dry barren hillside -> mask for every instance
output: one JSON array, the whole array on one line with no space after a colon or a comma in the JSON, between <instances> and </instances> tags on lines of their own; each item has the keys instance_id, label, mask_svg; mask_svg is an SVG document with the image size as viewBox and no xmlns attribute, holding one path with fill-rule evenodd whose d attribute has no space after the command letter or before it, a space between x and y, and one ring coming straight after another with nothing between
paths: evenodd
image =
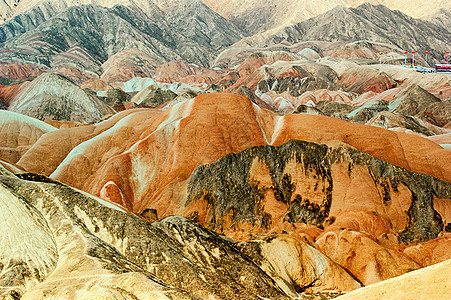
<instances>
[{"instance_id":1,"label":"dry barren hillside","mask_svg":"<svg viewBox=\"0 0 451 300\"><path fill-rule=\"evenodd\" d=\"M262 32L268 30L276 30L302 21L321 14L339 5L347 7L356 7L366 2L376 5L381 4L393 10L399 10L412 17L419 18L423 18L434 13L441 8L451 10L451 2L444 0L433 0L429 1L411 0L372 0L368 1L360 0L313 0L309 1L287 0L283 1L275 0L201 0L209 7L223 16L247 28L250 33Z\"/></svg>"}]
</instances>

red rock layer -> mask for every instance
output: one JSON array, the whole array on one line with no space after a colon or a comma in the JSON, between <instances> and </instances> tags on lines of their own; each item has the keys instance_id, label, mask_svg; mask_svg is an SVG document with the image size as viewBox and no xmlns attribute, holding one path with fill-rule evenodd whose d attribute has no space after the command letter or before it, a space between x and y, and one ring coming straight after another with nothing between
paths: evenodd
<instances>
[{"instance_id":1,"label":"red rock layer","mask_svg":"<svg viewBox=\"0 0 451 300\"><path fill-rule=\"evenodd\" d=\"M27 81L25 82L20 84L9 86L0 85L0 101L4 103L7 107L15 97L18 94L31 83Z\"/></svg>"},{"instance_id":2,"label":"red rock layer","mask_svg":"<svg viewBox=\"0 0 451 300\"><path fill-rule=\"evenodd\" d=\"M380 93L395 87L396 84L393 79L386 74L377 70L367 68L359 67L351 68L345 71L340 78L339 84L344 86L350 91L360 94L371 91L376 93Z\"/></svg>"},{"instance_id":3,"label":"red rock layer","mask_svg":"<svg viewBox=\"0 0 451 300\"><path fill-rule=\"evenodd\" d=\"M137 49L126 49L111 56L102 66L104 71L100 79L108 83L119 82L124 82L136 77L151 77L154 73L155 67L163 62L158 62L147 54Z\"/></svg>"},{"instance_id":4,"label":"red rock layer","mask_svg":"<svg viewBox=\"0 0 451 300\"><path fill-rule=\"evenodd\" d=\"M85 81L79 85L82 88L88 88L94 91L103 91L112 89L114 88L110 85L106 83L106 82L96 78L92 78Z\"/></svg>"},{"instance_id":5,"label":"red rock layer","mask_svg":"<svg viewBox=\"0 0 451 300\"><path fill-rule=\"evenodd\" d=\"M238 90L240 86L244 85L254 90L256 85L262 78L261 74L256 70L264 65L270 65L277 61L290 61L295 59L294 55L284 52L276 52L269 54L255 53L248 57L245 61L240 64L238 68L223 78L222 77L218 83L229 86L225 92L230 92ZM230 81L234 83L230 87L229 85Z\"/></svg>"},{"instance_id":6,"label":"red rock layer","mask_svg":"<svg viewBox=\"0 0 451 300\"><path fill-rule=\"evenodd\" d=\"M237 152L256 145L280 145L291 139L296 139L319 143L334 144L334 141L342 141L364 152L402 167L450 181L451 173L448 162L451 158L451 153L432 142L417 136L394 132L379 128L351 123L342 120L321 116L299 115L288 115L281 117L257 107L244 97L230 94L205 94L177 105L163 112L154 110L142 109L138 111L126 111L114 117L118 122L106 132L81 144L58 166L52 177L97 195L101 194L104 186L111 182L118 186L126 206L138 212L152 204L164 207L163 216L176 212L182 205L187 180L197 166L213 162L230 152ZM55 138L49 138L45 146L43 141L38 142L35 146L42 165L47 165L45 151L51 152L48 145L59 143L55 133ZM36 158L34 152L29 150L29 162ZM59 163L54 161L51 170ZM83 128L74 130L87 130Z\"/></svg>"},{"instance_id":7,"label":"red rock layer","mask_svg":"<svg viewBox=\"0 0 451 300\"><path fill-rule=\"evenodd\" d=\"M210 84L222 77L224 72L220 72L209 69L204 68L189 64L187 64L177 61L172 61L158 67L155 71L155 75L154 79L159 82L171 83L178 82L182 82L190 84L203 83Z\"/></svg>"},{"instance_id":8,"label":"red rock layer","mask_svg":"<svg viewBox=\"0 0 451 300\"><path fill-rule=\"evenodd\" d=\"M26 64L9 64L5 65L0 65L0 77L3 77L8 78L12 80L17 81L25 80L31 77L35 77L38 76L43 73L43 71L35 66L34 65Z\"/></svg>"},{"instance_id":9,"label":"red rock layer","mask_svg":"<svg viewBox=\"0 0 451 300\"><path fill-rule=\"evenodd\" d=\"M196 211L199 223L203 224L210 208L208 198L186 206L187 186L193 171L200 165L212 163L230 152L238 152L257 145L280 145L293 138L337 147L343 142L371 155L408 169L451 181L451 171L449 167L451 152L424 138L364 125L354 124L330 117L293 114L282 116L263 110L244 97L230 94L205 94L178 104L165 111L146 109L124 111L99 124L58 130L43 135L17 164L30 171L51 175L51 177L124 206L135 213L140 213L147 208L157 209L159 218L174 214L187 215ZM399 185L396 193L389 187L392 196L390 205L381 206L379 192L369 172L356 165L349 176L349 165L337 163L332 170L334 180L333 199L329 214L335 218L326 221L324 229L299 223L278 222L286 211L287 205L266 195L262 208L275 220L269 231L281 233L288 232L292 236L313 246L347 269L365 285L396 276L448 257L446 247L448 240L429 241L416 248L399 246L396 233L407 226L411 194L404 185ZM320 199L315 190L315 175L292 165L291 179L299 182L300 190L292 192L314 199ZM247 240L250 232L258 233L252 225L243 222L238 226L223 233L238 239ZM434 199L434 206L445 222L449 222L449 199ZM264 184L268 180L266 167L256 161L252 167L252 176ZM233 228L233 215L224 215L224 228Z\"/></svg>"}]
</instances>

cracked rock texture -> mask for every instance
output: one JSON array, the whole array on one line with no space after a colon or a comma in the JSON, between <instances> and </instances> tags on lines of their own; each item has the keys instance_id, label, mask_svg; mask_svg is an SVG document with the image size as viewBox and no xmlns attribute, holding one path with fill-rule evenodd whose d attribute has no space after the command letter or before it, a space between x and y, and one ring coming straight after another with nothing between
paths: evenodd
<instances>
[{"instance_id":1,"label":"cracked rock texture","mask_svg":"<svg viewBox=\"0 0 451 300\"><path fill-rule=\"evenodd\" d=\"M334 148L305 142L292 140L278 147L268 146L253 147L236 154L230 153L213 164L198 167L193 173L188 184L188 200L186 204L188 212L190 205L204 209L190 213L204 226L220 232L235 231L245 224L258 228L269 229L282 222L305 223L325 228L332 217L337 223L342 216L354 211L362 211L373 212L380 219L390 220L391 228L382 233L396 233L401 242L408 243L433 239L444 229L443 219L434 208L434 198L451 200L451 184L426 175L415 173L393 165L346 146Z\"/></svg>"},{"instance_id":2,"label":"cracked rock texture","mask_svg":"<svg viewBox=\"0 0 451 300\"><path fill-rule=\"evenodd\" d=\"M2 270L0 281L3 296L19 296L23 299L72 298L94 299L99 296L128 299L192 299L201 298L222 299L254 299L259 296L280 299L288 298L272 279L231 243L212 232L182 217L169 217L151 224L116 205L61 184L43 176L28 173L15 176L7 171L1 175L0 202L2 210L0 263Z\"/></svg>"}]
</instances>

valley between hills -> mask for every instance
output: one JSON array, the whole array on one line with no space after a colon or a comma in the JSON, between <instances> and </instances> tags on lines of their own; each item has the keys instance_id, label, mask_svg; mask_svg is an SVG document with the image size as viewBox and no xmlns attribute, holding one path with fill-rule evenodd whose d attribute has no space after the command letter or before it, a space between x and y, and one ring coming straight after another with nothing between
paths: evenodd
<instances>
[{"instance_id":1,"label":"valley between hills","mask_svg":"<svg viewBox=\"0 0 451 300\"><path fill-rule=\"evenodd\" d=\"M2 0L0 10L0 299L401 299L446 299L451 297L451 74L447 70L451 42L449 1L354 1L116 0L112 1L32 0Z\"/></svg>"}]
</instances>

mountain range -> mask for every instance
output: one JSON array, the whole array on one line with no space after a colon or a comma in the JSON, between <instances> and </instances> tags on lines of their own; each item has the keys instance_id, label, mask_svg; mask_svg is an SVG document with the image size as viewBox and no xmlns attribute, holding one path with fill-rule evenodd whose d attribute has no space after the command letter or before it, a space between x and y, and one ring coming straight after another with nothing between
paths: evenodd
<instances>
[{"instance_id":1,"label":"mountain range","mask_svg":"<svg viewBox=\"0 0 451 300\"><path fill-rule=\"evenodd\" d=\"M393 11L381 5L376 6L366 3L354 8L347 8L339 6L317 17L286 27L279 31L268 36L257 35L246 38L238 43L256 46L266 46L281 43L293 44L308 41L353 42L364 41L381 42L398 47L398 53L415 51L422 54L426 51L430 51L430 56L437 58L442 58L451 41L451 33L448 28L430 22L412 18L398 11Z\"/></svg>"},{"instance_id":2,"label":"mountain range","mask_svg":"<svg viewBox=\"0 0 451 300\"><path fill-rule=\"evenodd\" d=\"M340 299L450 299L451 222L451 75L432 71L433 63L442 62L451 42L449 1L385 0L280 1L272 0L0 0L0 298L11 299Z\"/></svg>"},{"instance_id":3,"label":"mountain range","mask_svg":"<svg viewBox=\"0 0 451 300\"><path fill-rule=\"evenodd\" d=\"M1 244L0 260L5 268L0 280L2 295L38 299L50 296L74 298L110 295L111 298L144 299L150 294L171 299L252 299L259 297L294 299L301 297L332 298L349 291L449 259L449 202L451 198L451 173L447 164L451 154L437 144L417 135L349 122L330 117L297 113L280 115L261 108L242 96L220 93L210 93L177 103L165 110L145 108L125 110L99 123L58 129L41 121L8 111L0 111L0 132L8 138L0 140L2 160L0 166L0 204L3 214L0 235L7 241ZM437 282L437 295L446 296L445 282ZM19 234L25 225L28 234Z\"/></svg>"},{"instance_id":4,"label":"mountain range","mask_svg":"<svg viewBox=\"0 0 451 300\"><path fill-rule=\"evenodd\" d=\"M399 55L405 51L430 52L430 63L439 62L451 41L449 30L438 22L430 22L412 18L398 11L392 11L385 7L364 4L356 8L337 7L319 16L279 30L275 26L263 33L252 35L257 30L251 30L235 19L222 12L228 19L214 12L200 1L177 0L173 1L144 1L144 3L129 1L108 2L107 7L91 4L90 1L79 2L61 1L52 2L44 1L20 1L17 12L27 11L10 19L0 26L0 63L31 64L34 69L49 70L59 70L67 75L71 73L74 78L78 76L87 79L91 77L114 78L121 79L119 75L123 69L130 74L128 79L134 76L151 76L159 65L174 60L182 61L206 67L210 66L222 50L244 46L265 47L280 43L289 45L307 41L324 41L346 43L364 40L392 45ZM443 12L436 16L441 19Z\"/></svg>"},{"instance_id":5,"label":"mountain range","mask_svg":"<svg viewBox=\"0 0 451 300\"><path fill-rule=\"evenodd\" d=\"M370 1L358 0L338 0L326 1L322 0L304 1L288 0L284 1L272 0L244 0L240 1L234 0L202 0L205 4L218 13L243 28L250 34L262 33L266 31L275 32L287 26L293 25L324 13L332 9L337 6L350 7L356 7L364 3L369 3L373 5L383 5L392 10L399 10L405 14L415 18L426 18L429 16L434 15L441 9L447 10L451 9L451 4L447 0L421 1L399 0L374 0Z\"/></svg>"},{"instance_id":6,"label":"mountain range","mask_svg":"<svg viewBox=\"0 0 451 300\"><path fill-rule=\"evenodd\" d=\"M199 1L178 1L176 5L158 7L150 1L147 7L117 5L110 8L89 4L60 9L61 5L45 2L3 24L0 29L0 42L2 46L0 56L2 61L25 61L51 68L57 68L62 65L81 69L98 75L100 67L108 58L124 50L132 48L142 52L141 56L147 55L153 67L171 60L181 60L206 66L213 57L213 53L217 50L239 40L242 36L239 29L222 17L210 10Z\"/></svg>"}]
</instances>

